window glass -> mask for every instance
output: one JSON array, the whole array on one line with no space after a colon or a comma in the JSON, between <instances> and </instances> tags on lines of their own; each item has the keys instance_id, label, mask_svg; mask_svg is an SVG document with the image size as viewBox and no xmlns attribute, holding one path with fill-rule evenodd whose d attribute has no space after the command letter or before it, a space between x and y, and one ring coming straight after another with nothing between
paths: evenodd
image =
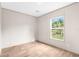
<instances>
[{"instance_id":1,"label":"window glass","mask_svg":"<svg viewBox=\"0 0 79 59\"><path fill-rule=\"evenodd\" d=\"M50 25L51 37L50 35L51 39L59 40L63 41L64 39L64 16L59 16L57 17L52 18L54 19L50 19Z\"/></svg>"}]
</instances>

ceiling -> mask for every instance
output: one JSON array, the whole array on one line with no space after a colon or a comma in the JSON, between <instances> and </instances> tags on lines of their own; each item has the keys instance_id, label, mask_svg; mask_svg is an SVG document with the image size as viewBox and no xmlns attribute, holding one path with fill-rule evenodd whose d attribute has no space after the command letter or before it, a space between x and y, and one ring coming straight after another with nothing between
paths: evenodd
<instances>
[{"instance_id":1,"label":"ceiling","mask_svg":"<svg viewBox=\"0 0 79 59\"><path fill-rule=\"evenodd\" d=\"M55 10L61 8L70 4L72 4L72 2L2 2L1 4L3 8L4 8L16 11L23 13L25 13L33 16L38 17L50 12Z\"/></svg>"}]
</instances>

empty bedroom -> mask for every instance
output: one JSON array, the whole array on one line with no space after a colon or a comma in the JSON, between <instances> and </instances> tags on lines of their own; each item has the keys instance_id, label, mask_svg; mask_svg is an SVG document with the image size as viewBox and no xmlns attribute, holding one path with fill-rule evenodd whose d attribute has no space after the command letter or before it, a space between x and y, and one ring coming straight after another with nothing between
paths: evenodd
<instances>
[{"instance_id":1,"label":"empty bedroom","mask_svg":"<svg viewBox=\"0 0 79 59\"><path fill-rule=\"evenodd\" d=\"M3 57L79 57L79 26L79 2L0 2L0 56Z\"/></svg>"}]
</instances>

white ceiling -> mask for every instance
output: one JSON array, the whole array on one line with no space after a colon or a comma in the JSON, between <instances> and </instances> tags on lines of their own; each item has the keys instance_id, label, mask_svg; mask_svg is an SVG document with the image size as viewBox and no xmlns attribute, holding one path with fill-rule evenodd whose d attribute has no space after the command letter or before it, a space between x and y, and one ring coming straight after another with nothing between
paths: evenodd
<instances>
[{"instance_id":1,"label":"white ceiling","mask_svg":"<svg viewBox=\"0 0 79 59\"><path fill-rule=\"evenodd\" d=\"M72 2L2 2L1 4L3 8L4 8L16 11L23 13L24 13L34 16L38 17L50 12L62 7L66 6L70 4L72 4Z\"/></svg>"}]
</instances>

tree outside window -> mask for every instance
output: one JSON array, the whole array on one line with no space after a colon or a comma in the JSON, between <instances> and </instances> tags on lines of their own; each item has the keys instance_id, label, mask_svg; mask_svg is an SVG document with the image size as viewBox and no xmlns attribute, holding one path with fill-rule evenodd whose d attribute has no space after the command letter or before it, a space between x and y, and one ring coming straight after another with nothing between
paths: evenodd
<instances>
[{"instance_id":1,"label":"tree outside window","mask_svg":"<svg viewBox=\"0 0 79 59\"><path fill-rule=\"evenodd\" d=\"M64 16L59 16L57 17L56 17L52 19L50 19L50 27L51 35L52 39L64 41Z\"/></svg>"}]
</instances>

